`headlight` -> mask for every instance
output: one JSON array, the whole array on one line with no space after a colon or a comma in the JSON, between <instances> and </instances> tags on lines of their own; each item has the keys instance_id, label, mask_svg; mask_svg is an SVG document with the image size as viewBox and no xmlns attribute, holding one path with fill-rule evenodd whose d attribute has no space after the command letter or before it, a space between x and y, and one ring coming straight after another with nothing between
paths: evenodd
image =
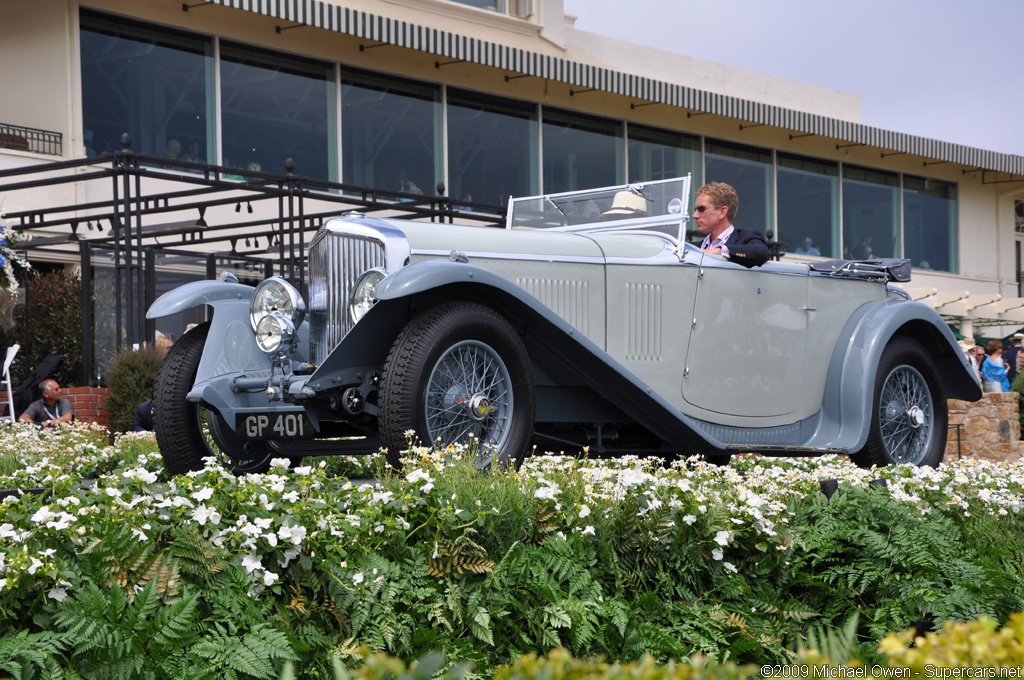
<instances>
[{"instance_id":1,"label":"headlight","mask_svg":"<svg viewBox=\"0 0 1024 680\"><path fill-rule=\"evenodd\" d=\"M304 301L296 288L280 277L275 276L265 280L258 285L250 303L250 319L253 329L257 331L257 326L266 315L275 312L287 318L295 328L301 324L306 310Z\"/></svg>"},{"instance_id":2,"label":"headlight","mask_svg":"<svg viewBox=\"0 0 1024 680\"><path fill-rule=\"evenodd\" d=\"M380 283L388 274L384 269L371 269L362 274L355 284L350 299L350 315L353 322L358 322L377 301L377 288Z\"/></svg>"},{"instance_id":3,"label":"headlight","mask_svg":"<svg viewBox=\"0 0 1024 680\"><path fill-rule=\"evenodd\" d=\"M256 332L256 341L261 350L267 353L287 353L292 347L295 336L295 329L290 320L280 313L274 312L266 315L257 323Z\"/></svg>"}]
</instances>

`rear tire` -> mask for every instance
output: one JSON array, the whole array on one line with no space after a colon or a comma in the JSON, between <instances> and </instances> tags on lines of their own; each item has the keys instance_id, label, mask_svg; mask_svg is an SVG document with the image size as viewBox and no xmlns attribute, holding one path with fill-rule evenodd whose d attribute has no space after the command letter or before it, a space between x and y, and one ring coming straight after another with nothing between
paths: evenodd
<instances>
[{"instance_id":1,"label":"rear tire","mask_svg":"<svg viewBox=\"0 0 1024 680\"><path fill-rule=\"evenodd\" d=\"M208 321L192 329L171 347L158 372L153 397L153 415L156 438L166 467L171 474L182 474L205 467L204 457L214 456L227 469L236 475L264 472L268 469L272 454L263 442L243 442L229 429L221 416L199 404L187 401L186 396L193 386L210 328Z\"/></svg>"},{"instance_id":2,"label":"rear tire","mask_svg":"<svg viewBox=\"0 0 1024 680\"><path fill-rule=\"evenodd\" d=\"M495 448L480 447L478 466L484 468L496 464L512 464L518 469L530 448L535 412L535 391L532 367L524 345L512 325L498 313L479 304L456 302L439 306L412 320L393 343L382 372L379 430L389 463L398 470L402 468L401 453L408 448L407 432L412 431L415 439L427 446L475 442Z\"/></svg>"},{"instance_id":3,"label":"rear tire","mask_svg":"<svg viewBox=\"0 0 1024 680\"><path fill-rule=\"evenodd\" d=\"M944 458L948 423L948 409L940 380L932 359L919 343L906 337L895 337L884 349L875 378L869 436L864 449L850 457L860 467L883 466L897 464L937 467Z\"/></svg>"}]
</instances>

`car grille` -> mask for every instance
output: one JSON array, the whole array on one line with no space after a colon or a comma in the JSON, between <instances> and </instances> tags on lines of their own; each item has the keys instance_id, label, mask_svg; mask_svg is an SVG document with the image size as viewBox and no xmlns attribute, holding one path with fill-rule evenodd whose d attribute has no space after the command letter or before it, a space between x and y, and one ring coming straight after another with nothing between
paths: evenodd
<instances>
[{"instance_id":1,"label":"car grille","mask_svg":"<svg viewBox=\"0 0 1024 680\"><path fill-rule=\"evenodd\" d=\"M319 366L354 326L349 313L349 302L352 291L359 276L369 269L386 266L385 249L379 240L325 231L320 238L314 238L309 255L310 284L309 288L310 338L310 361Z\"/></svg>"}]
</instances>

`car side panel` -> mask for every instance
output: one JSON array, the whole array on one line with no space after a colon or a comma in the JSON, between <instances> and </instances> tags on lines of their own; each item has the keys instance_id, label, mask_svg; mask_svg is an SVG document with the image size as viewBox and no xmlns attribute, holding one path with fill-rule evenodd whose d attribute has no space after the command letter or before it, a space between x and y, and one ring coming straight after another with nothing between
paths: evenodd
<instances>
[{"instance_id":1,"label":"car side panel","mask_svg":"<svg viewBox=\"0 0 1024 680\"><path fill-rule=\"evenodd\" d=\"M616 310L609 319L607 351L638 377L678 409L684 406L679 390L690 337L693 296L697 283L698 268L694 263L677 263L669 265L636 265L614 264L607 266L608 310Z\"/></svg>"},{"instance_id":2,"label":"car side panel","mask_svg":"<svg viewBox=\"0 0 1024 680\"><path fill-rule=\"evenodd\" d=\"M690 344L680 389L686 404L683 411L702 419L714 421L724 416L744 416L751 427L780 424L811 415L798 413L804 382L807 340L807 272L796 268L748 268L705 258L697 286ZM772 417L779 422L758 420Z\"/></svg>"},{"instance_id":3,"label":"car side panel","mask_svg":"<svg viewBox=\"0 0 1024 680\"><path fill-rule=\"evenodd\" d=\"M462 251L472 265L484 268L508 279L536 298L598 345L605 349L605 268L603 263L594 258L595 262L553 262L549 260L530 260L519 258L496 257L470 251ZM414 256L413 260L434 259Z\"/></svg>"}]
</instances>

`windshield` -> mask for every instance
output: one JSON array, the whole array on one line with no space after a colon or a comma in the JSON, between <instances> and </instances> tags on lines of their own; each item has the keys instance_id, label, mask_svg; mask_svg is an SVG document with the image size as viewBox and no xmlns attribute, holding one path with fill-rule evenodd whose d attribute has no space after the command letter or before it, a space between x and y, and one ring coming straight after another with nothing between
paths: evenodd
<instances>
[{"instance_id":1,"label":"windshield","mask_svg":"<svg viewBox=\"0 0 1024 680\"><path fill-rule=\"evenodd\" d=\"M691 178L687 177L547 195L510 199L506 228L549 229L575 231L638 229L661 232L682 242L685 224L689 217L688 206Z\"/></svg>"}]
</instances>

